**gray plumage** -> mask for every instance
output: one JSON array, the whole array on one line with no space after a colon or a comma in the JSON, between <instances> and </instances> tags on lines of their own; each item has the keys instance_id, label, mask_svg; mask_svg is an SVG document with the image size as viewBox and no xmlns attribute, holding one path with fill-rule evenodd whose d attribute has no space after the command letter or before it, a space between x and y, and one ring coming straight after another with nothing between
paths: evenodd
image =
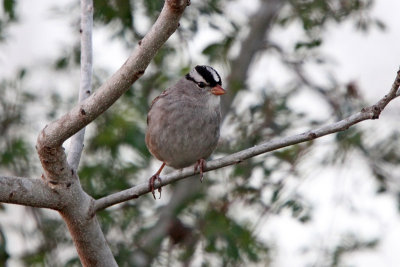
<instances>
[{"instance_id":1,"label":"gray plumage","mask_svg":"<svg viewBox=\"0 0 400 267\"><path fill-rule=\"evenodd\" d=\"M220 94L226 92L220 87L221 83L218 73L210 67L206 66L198 66L185 77L181 79L174 85L167 89L152 102L147 118L148 126L145 140L148 148L152 155L167 165L177 169L183 168L193 164L200 159L205 159L209 157L217 145L219 137L221 116L220 113ZM222 90L217 96L213 90L216 86ZM210 73L202 74L201 71Z\"/></svg>"}]
</instances>

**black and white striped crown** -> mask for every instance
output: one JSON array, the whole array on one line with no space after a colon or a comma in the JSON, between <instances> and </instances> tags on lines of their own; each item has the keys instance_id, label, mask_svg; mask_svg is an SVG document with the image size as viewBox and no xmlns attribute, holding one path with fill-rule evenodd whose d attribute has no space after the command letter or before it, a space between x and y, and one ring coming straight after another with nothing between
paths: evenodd
<instances>
[{"instance_id":1,"label":"black and white striped crown","mask_svg":"<svg viewBox=\"0 0 400 267\"><path fill-rule=\"evenodd\" d=\"M222 86L222 82L220 76L217 71L213 68L209 66L203 65L198 65L186 75L186 78L193 81L198 84L203 83L211 87L218 85Z\"/></svg>"}]
</instances>

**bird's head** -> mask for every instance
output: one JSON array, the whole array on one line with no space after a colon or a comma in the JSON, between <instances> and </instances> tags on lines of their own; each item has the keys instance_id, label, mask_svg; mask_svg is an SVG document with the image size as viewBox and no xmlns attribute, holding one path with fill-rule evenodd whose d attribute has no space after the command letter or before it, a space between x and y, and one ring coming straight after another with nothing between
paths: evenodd
<instances>
[{"instance_id":1,"label":"bird's head","mask_svg":"<svg viewBox=\"0 0 400 267\"><path fill-rule=\"evenodd\" d=\"M209 66L203 65L199 65L194 68L186 75L186 79L190 81L194 82L199 89L208 91L217 96L225 94L227 92L222 87L222 82L220 76L217 71L213 68Z\"/></svg>"}]
</instances>

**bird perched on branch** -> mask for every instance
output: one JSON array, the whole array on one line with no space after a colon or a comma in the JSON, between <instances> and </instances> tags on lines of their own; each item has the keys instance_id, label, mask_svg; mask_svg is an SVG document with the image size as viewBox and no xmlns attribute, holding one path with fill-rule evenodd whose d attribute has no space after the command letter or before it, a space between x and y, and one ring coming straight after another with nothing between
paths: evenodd
<instances>
[{"instance_id":1,"label":"bird perched on branch","mask_svg":"<svg viewBox=\"0 0 400 267\"><path fill-rule=\"evenodd\" d=\"M217 145L220 133L220 123L221 119L220 110L220 96L226 92L221 86L222 84L220 76L215 69L209 66L202 65L198 65L171 87L167 89L152 101L148 114L147 121L148 126L145 139L147 147L153 156L163 162L160 168L149 180L149 187L155 199L155 180L161 181L159 176L165 165L170 166L176 169L180 169L191 165L195 163L195 171L199 171L201 182L203 175L203 170L205 166L205 159L209 157ZM161 198L161 186L158 189Z\"/></svg>"}]
</instances>

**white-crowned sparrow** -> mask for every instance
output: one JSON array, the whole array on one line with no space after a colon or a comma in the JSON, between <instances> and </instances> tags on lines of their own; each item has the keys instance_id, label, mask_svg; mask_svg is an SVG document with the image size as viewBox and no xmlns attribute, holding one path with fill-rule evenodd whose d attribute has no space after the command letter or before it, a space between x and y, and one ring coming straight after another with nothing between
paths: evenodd
<instances>
[{"instance_id":1,"label":"white-crowned sparrow","mask_svg":"<svg viewBox=\"0 0 400 267\"><path fill-rule=\"evenodd\" d=\"M145 139L147 147L153 156L163 162L162 166L149 180L149 187L155 199L154 186L155 179L161 181L159 175L166 164L176 169L180 169L196 163L195 170L199 170L201 181L203 174L203 169L205 165L205 159L209 157L215 148L219 138L221 114L220 113L220 95L225 94L225 90L221 87L222 83L219 75L216 70L209 66L199 66L194 68L174 85L163 92L153 100L148 113L147 122L148 125ZM158 189L161 194L161 187Z\"/></svg>"}]
</instances>

